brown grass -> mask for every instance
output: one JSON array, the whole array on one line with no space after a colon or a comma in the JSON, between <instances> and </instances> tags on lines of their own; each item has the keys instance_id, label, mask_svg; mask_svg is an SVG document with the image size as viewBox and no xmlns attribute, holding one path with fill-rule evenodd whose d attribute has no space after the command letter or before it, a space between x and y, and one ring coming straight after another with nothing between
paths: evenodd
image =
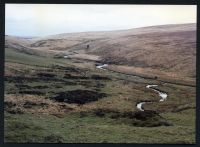
<instances>
[{"instance_id":1,"label":"brown grass","mask_svg":"<svg viewBox=\"0 0 200 147\"><path fill-rule=\"evenodd\" d=\"M92 32L64 34L57 35L30 39L26 39L18 37L6 36L6 45L15 48L15 49L24 47L30 50L30 49L44 51L59 51L63 52L67 51L75 51L81 54L76 54L72 56L74 58L96 60L94 61L101 59L105 62L110 64L121 65L134 67L134 71L140 73L148 74L149 68L152 74L157 74L158 76L174 78L185 79L185 77L188 77L188 81L195 81L196 75L196 24L183 24L181 25L168 25L149 27L119 31L101 32ZM89 49L85 48L88 44L90 45ZM142 70L139 72L137 71Z\"/></svg>"},{"instance_id":2,"label":"brown grass","mask_svg":"<svg viewBox=\"0 0 200 147\"><path fill-rule=\"evenodd\" d=\"M16 105L14 106L8 107L7 106L6 111L15 110L17 107L25 113L29 113L36 114L34 113L51 114L55 115L58 114L62 114L67 113L73 111L76 107L76 105L70 104L70 105L66 103L60 103L53 101L49 99L45 99L43 96L25 95L21 95L7 94L6 93L4 102L6 103L10 103ZM28 104L30 105L27 105ZM6 105L5 106L6 108ZM28 106L30 107L27 107Z\"/></svg>"}]
</instances>

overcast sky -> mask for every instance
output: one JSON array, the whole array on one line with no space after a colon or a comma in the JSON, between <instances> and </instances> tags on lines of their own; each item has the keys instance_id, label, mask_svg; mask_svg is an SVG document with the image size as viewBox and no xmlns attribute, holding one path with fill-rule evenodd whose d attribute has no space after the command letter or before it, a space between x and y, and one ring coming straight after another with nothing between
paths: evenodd
<instances>
[{"instance_id":1,"label":"overcast sky","mask_svg":"<svg viewBox=\"0 0 200 147\"><path fill-rule=\"evenodd\" d=\"M76 32L95 31L99 31L116 30L136 28L145 26L149 26L167 24L194 23L196 23L196 5L89 5L53 4L6 4L6 12L5 29L6 35L25 36L42 36L55 34Z\"/></svg>"}]
</instances>

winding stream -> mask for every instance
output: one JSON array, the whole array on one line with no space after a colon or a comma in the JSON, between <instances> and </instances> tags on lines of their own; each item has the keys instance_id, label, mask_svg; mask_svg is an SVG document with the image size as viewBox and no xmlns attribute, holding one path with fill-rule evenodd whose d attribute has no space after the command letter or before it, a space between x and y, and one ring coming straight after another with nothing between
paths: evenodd
<instances>
[{"instance_id":1,"label":"winding stream","mask_svg":"<svg viewBox=\"0 0 200 147\"><path fill-rule=\"evenodd\" d=\"M160 91L153 88L153 87L157 87L159 85L147 85L146 88L152 89L154 91L158 93L161 98L159 101L161 102L166 100L167 98L167 94L163 92L160 92ZM144 111L143 105L148 102L141 102L136 105L136 106L140 111Z\"/></svg>"},{"instance_id":2,"label":"winding stream","mask_svg":"<svg viewBox=\"0 0 200 147\"><path fill-rule=\"evenodd\" d=\"M147 85L146 88L152 89L154 91L158 93L161 98L160 101L165 101L167 98L167 94L158 90L157 90L153 88L150 87L157 87L159 85Z\"/></svg>"},{"instance_id":3,"label":"winding stream","mask_svg":"<svg viewBox=\"0 0 200 147\"><path fill-rule=\"evenodd\" d=\"M146 102L141 102L136 105L136 106L140 111L144 111L143 106Z\"/></svg>"},{"instance_id":4,"label":"winding stream","mask_svg":"<svg viewBox=\"0 0 200 147\"><path fill-rule=\"evenodd\" d=\"M150 89L158 93L158 95L162 98L158 101L160 102L165 101L167 98L167 94L158 90L152 87L156 87L159 85L147 85L146 88ZM153 102L148 102L142 101L144 102L140 102L136 104L137 109L139 109L141 111L145 111L143 107L144 104L148 103L152 103ZM104 67L108 66L108 64L104 64L96 66L96 68L104 70L106 70Z\"/></svg>"},{"instance_id":5,"label":"winding stream","mask_svg":"<svg viewBox=\"0 0 200 147\"><path fill-rule=\"evenodd\" d=\"M102 64L104 65L100 65L96 66L96 68L104 70L106 70L104 67L108 66L108 64Z\"/></svg>"}]
</instances>

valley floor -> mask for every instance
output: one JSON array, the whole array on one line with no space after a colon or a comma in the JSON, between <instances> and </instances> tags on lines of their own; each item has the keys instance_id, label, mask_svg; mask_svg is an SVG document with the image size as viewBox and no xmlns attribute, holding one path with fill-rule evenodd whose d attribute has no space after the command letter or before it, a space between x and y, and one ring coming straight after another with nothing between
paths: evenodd
<instances>
[{"instance_id":1,"label":"valley floor","mask_svg":"<svg viewBox=\"0 0 200 147\"><path fill-rule=\"evenodd\" d=\"M5 142L36 142L49 143L53 142L64 143L152 143L191 144L195 144L195 133L196 87L186 85L167 83L154 79L146 79L139 76L133 76L107 70L96 69L95 62L91 62L80 59L71 59L44 57L22 53L9 49L5 49L6 53L5 72L5 96L4 100L5 106ZM160 91L165 91L168 95L167 101L158 102L160 99L158 94L145 87L149 84L157 84ZM142 101L151 101L154 102L144 105L145 112L137 111L136 104Z\"/></svg>"}]
</instances>

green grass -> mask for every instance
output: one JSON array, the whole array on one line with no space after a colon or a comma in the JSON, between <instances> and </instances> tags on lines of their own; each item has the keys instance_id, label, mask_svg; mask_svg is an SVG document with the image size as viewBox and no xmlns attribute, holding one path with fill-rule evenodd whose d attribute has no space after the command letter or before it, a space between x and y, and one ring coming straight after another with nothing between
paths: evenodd
<instances>
[{"instance_id":1,"label":"green grass","mask_svg":"<svg viewBox=\"0 0 200 147\"><path fill-rule=\"evenodd\" d=\"M18 52L8 48L6 48L5 51L5 58L7 62L7 60L9 61L21 63L24 63L32 65L48 65L50 60L47 58L41 57L39 56L26 54Z\"/></svg>"},{"instance_id":2,"label":"green grass","mask_svg":"<svg viewBox=\"0 0 200 147\"><path fill-rule=\"evenodd\" d=\"M135 127L131 125L124 123L120 123L115 120L105 117L101 118L90 115L86 117L80 117L79 113L66 114L64 118L58 118L52 115L32 114L13 115L6 113L5 116L5 142L53 142L76 143L100 143L104 142L113 143L173 143L195 143L195 129L190 125L193 125L193 120L189 123L184 117L176 115L177 119L173 119L173 114L168 114L168 117L179 123L178 118L182 121L182 124L176 124L175 126L171 126L165 127L166 126L156 127ZM190 114L185 115L186 117L194 113L191 110Z\"/></svg>"},{"instance_id":3,"label":"green grass","mask_svg":"<svg viewBox=\"0 0 200 147\"><path fill-rule=\"evenodd\" d=\"M166 112L159 114L164 118L173 123L173 126L149 127L137 127L130 124L132 120L118 119L114 120L107 116L103 117L98 117L94 115L88 115L85 117L80 117L79 113L65 114L63 118L59 118L49 114L15 114L15 115L5 112L5 142L46 142L83 143L100 143L104 142L113 143L188 143L195 143L195 113L194 109L189 109L176 113L172 113L168 110L173 103L175 107L189 103L195 103L195 88L170 84L166 84L158 87L169 94L166 102L162 103L156 103L152 105L157 110L163 107L162 104L166 105ZM74 85L68 85L64 83L60 83L55 81L48 82L42 81L25 82L24 84L32 87L37 86L49 86L45 89L37 89L41 91L44 90L48 92L47 97L50 97L58 92L67 91L78 89L97 89L104 93L108 94L108 96L97 101L84 105L83 109L87 109L88 110L98 108L105 108L122 112L129 111L135 111L136 109L135 105L138 100L146 100L150 99L159 100L158 95L151 91L145 88L146 84L156 84L156 81L133 77L107 71L102 71L98 69L86 69L89 70L88 77L94 74L105 76L109 76L111 80L103 80L97 81L90 79L85 79L86 83L90 83L88 87L80 84ZM37 72L35 69L39 70L38 72L44 71L42 66L48 66L49 68L53 64L63 65L66 67L71 67L76 65L71 60L63 59L54 59L50 57L41 57L34 55L30 55L14 51L10 49L6 49L6 62L27 64L30 68L19 69L21 73L26 70L33 69L34 72L29 72L28 76L35 76ZM16 87L14 82L5 82L5 88L6 92L16 91L19 87ZM62 79L65 73L63 70L52 71L58 79ZM73 79L65 79L68 81L77 83L81 81L81 79L71 80ZM18 76L18 74L10 70L16 69L5 68L16 76ZM98 83L106 85L99 88L95 87ZM54 84L62 87L59 88L55 88ZM123 79L130 82L125 83ZM124 99L128 97L128 101ZM39 65L36 67L32 65ZM81 71L85 72L82 68Z\"/></svg>"},{"instance_id":4,"label":"green grass","mask_svg":"<svg viewBox=\"0 0 200 147\"><path fill-rule=\"evenodd\" d=\"M175 123L174 124L174 125L179 126L187 126L191 128L191 126L194 126L195 124L196 119L195 118L196 114L195 116L195 109L186 109L188 110L181 111L177 113L168 113L162 114L162 116Z\"/></svg>"},{"instance_id":5,"label":"green grass","mask_svg":"<svg viewBox=\"0 0 200 147\"><path fill-rule=\"evenodd\" d=\"M66 65L69 60L65 59L55 59L50 56L42 57L44 56L38 56L33 54L33 55L23 53L15 51L15 50L7 48L5 48L5 61L20 63L30 65L47 66L54 64Z\"/></svg>"}]
</instances>

